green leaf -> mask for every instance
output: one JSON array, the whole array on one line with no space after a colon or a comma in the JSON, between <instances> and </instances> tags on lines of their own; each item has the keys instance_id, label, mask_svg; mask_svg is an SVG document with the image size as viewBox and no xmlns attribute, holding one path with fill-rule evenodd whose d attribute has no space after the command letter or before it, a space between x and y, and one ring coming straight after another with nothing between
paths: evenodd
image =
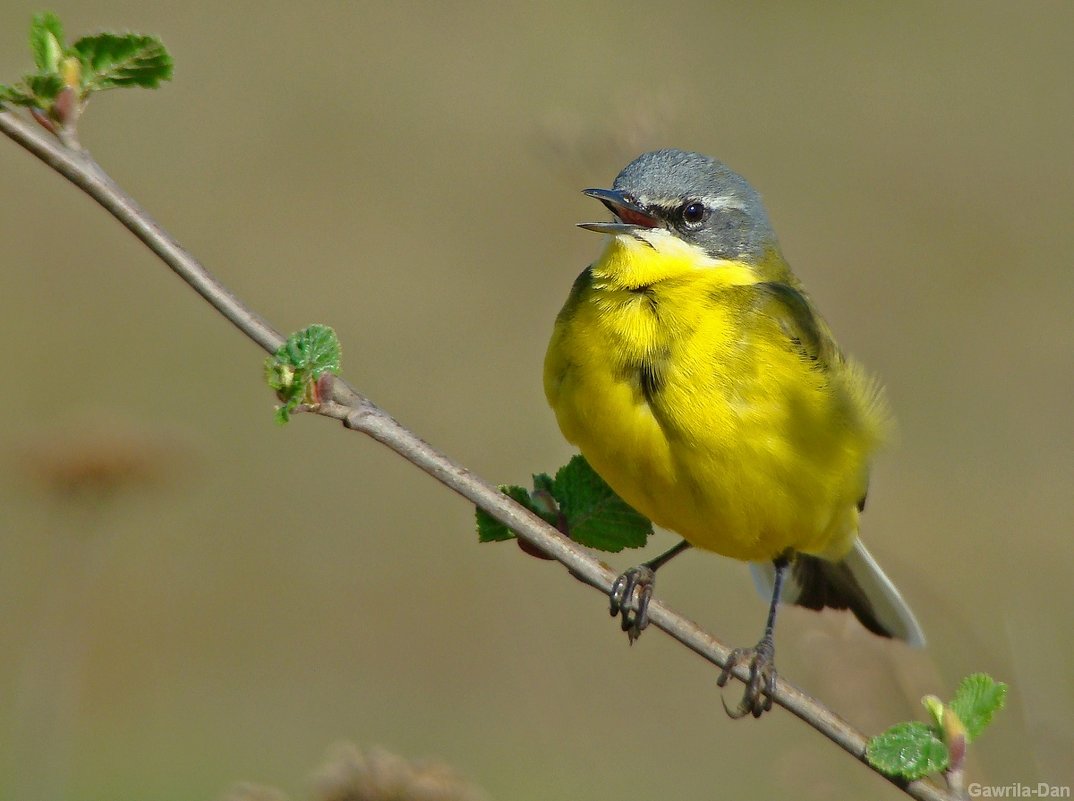
<instances>
[{"instance_id":1,"label":"green leaf","mask_svg":"<svg viewBox=\"0 0 1074 801\"><path fill-rule=\"evenodd\" d=\"M331 327L319 324L315 324L290 335L284 344L278 348L273 358L278 362L290 366L296 373L307 372L314 380L325 372L339 373L341 361L341 347L337 336Z\"/></svg>"},{"instance_id":2,"label":"green leaf","mask_svg":"<svg viewBox=\"0 0 1074 801\"><path fill-rule=\"evenodd\" d=\"M64 35L62 25L58 17L53 12L44 12L34 16L31 24L30 37L30 42L36 66L41 73L56 73L64 51Z\"/></svg>"},{"instance_id":3,"label":"green leaf","mask_svg":"<svg viewBox=\"0 0 1074 801\"><path fill-rule=\"evenodd\" d=\"M530 508L547 522L558 528L561 521L560 506L554 495L554 479L546 473L532 475L534 489L530 497Z\"/></svg>"},{"instance_id":4,"label":"green leaf","mask_svg":"<svg viewBox=\"0 0 1074 801\"><path fill-rule=\"evenodd\" d=\"M558 500L562 514L566 517L569 536L580 544L601 550L617 552L625 548L643 547L652 532L652 523L618 497L581 455L576 455L569 463L557 472L552 489L553 496Z\"/></svg>"},{"instance_id":5,"label":"green leaf","mask_svg":"<svg viewBox=\"0 0 1074 801\"><path fill-rule=\"evenodd\" d=\"M592 469L582 456L578 455L558 471L554 479L545 473L533 474L534 491L530 492L521 487L500 487L502 491L552 525L562 530L573 540L585 546L610 551L641 547L652 533L652 524L618 497ZM476 513L479 539L484 542L508 539L515 535L478 508Z\"/></svg>"},{"instance_id":6,"label":"green leaf","mask_svg":"<svg viewBox=\"0 0 1074 801\"><path fill-rule=\"evenodd\" d=\"M905 722L893 726L881 734L871 738L867 746L866 756L870 764L887 775L900 776L912 781L929 774L943 771L948 766L948 750L934 728L920 722Z\"/></svg>"},{"instance_id":7,"label":"green leaf","mask_svg":"<svg viewBox=\"0 0 1074 801\"><path fill-rule=\"evenodd\" d=\"M34 96L22 88L5 85L0 85L0 104L7 103L19 106L29 106L34 105Z\"/></svg>"},{"instance_id":8,"label":"green leaf","mask_svg":"<svg viewBox=\"0 0 1074 801\"><path fill-rule=\"evenodd\" d=\"M290 415L300 404L320 402L317 388L319 379L327 373L338 375L341 365L341 347L337 336L331 327L315 324L292 334L273 356L267 358L264 365L265 380L284 404L276 412L276 420L281 423L287 423Z\"/></svg>"},{"instance_id":9,"label":"green leaf","mask_svg":"<svg viewBox=\"0 0 1074 801\"><path fill-rule=\"evenodd\" d=\"M943 724L944 711L945 707L941 700L934 695L926 695L921 699L923 704L933 718L937 728L942 728Z\"/></svg>"},{"instance_id":10,"label":"green leaf","mask_svg":"<svg viewBox=\"0 0 1074 801\"><path fill-rule=\"evenodd\" d=\"M968 741L972 742L988 725L996 712L1003 708L1008 687L1005 683L995 681L986 673L976 673L968 676L960 683L954 698L949 705L955 712L965 727Z\"/></svg>"},{"instance_id":11,"label":"green leaf","mask_svg":"<svg viewBox=\"0 0 1074 801\"><path fill-rule=\"evenodd\" d=\"M101 90L119 87L138 86L155 89L161 82L172 78L173 62L162 42L157 37L134 34L102 33L81 38L72 44L72 48L83 65L83 81L87 91Z\"/></svg>"},{"instance_id":12,"label":"green leaf","mask_svg":"<svg viewBox=\"0 0 1074 801\"><path fill-rule=\"evenodd\" d=\"M544 491L554 495L555 487L555 483L553 478L546 473L539 473L532 476L533 483L535 491Z\"/></svg>"},{"instance_id":13,"label":"green leaf","mask_svg":"<svg viewBox=\"0 0 1074 801\"><path fill-rule=\"evenodd\" d=\"M481 508L476 508L475 516L479 542L492 542L509 540L515 537L514 533L510 531L508 527L496 520ZM529 492L523 487L511 485L513 486L500 486L500 491L522 505L531 508L531 501Z\"/></svg>"},{"instance_id":14,"label":"green leaf","mask_svg":"<svg viewBox=\"0 0 1074 801\"><path fill-rule=\"evenodd\" d=\"M63 80L59 74L53 73L42 75L28 75L23 80L33 97L33 104L43 108L51 106L51 102L55 100L64 87Z\"/></svg>"}]
</instances>

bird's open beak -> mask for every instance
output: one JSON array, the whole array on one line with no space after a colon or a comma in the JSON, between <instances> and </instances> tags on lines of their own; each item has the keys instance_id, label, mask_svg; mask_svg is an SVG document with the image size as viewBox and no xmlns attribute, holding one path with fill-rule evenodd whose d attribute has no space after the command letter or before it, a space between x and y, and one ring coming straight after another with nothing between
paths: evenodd
<instances>
[{"instance_id":1,"label":"bird's open beak","mask_svg":"<svg viewBox=\"0 0 1074 801\"><path fill-rule=\"evenodd\" d=\"M587 230L613 235L632 232L642 228L649 229L661 226L660 220L653 216L622 191L601 189L587 189L582 193L601 201L612 213L616 217L616 222L603 222L581 223L577 225Z\"/></svg>"}]
</instances>

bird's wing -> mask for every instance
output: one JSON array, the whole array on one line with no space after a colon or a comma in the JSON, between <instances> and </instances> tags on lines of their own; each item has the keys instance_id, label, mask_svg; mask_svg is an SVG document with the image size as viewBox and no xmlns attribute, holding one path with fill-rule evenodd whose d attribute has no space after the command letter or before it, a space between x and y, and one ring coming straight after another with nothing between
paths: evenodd
<instances>
[{"instance_id":1,"label":"bird's wing","mask_svg":"<svg viewBox=\"0 0 1074 801\"><path fill-rule=\"evenodd\" d=\"M865 627L877 634L904 640L914 647L924 647L925 636L913 613L894 585L859 539L841 562L829 562L817 557L798 554L781 595L781 602L818 610L827 607L838 609L849 608ZM750 567L756 588L765 600L771 597L775 572L771 563L751 563Z\"/></svg>"},{"instance_id":2,"label":"bird's wing","mask_svg":"<svg viewBox=\"0 0 1074 801\"><path fill-rule=\"evenodd\" d=\"M826 323L803 292L791 284L772 281L754 284L750 287L755 293L753 309L774 321L787 337L791 346L804 359L811 361L818 370L826 371L845 362L845 358L835 342ZM858 511L864 510L868 490L867 485L857 504Z\"/></svg>"},{"instance_id":3,"label":"bird's wing","mask_svg":"<svg viewBox=\"0 0 1074 801\"><path fill-rule=\"evenodd\" d=\"M787 283L773 281L754 284L750 287L754 294L753 310L773 320L787 337L790 343L803 357L815 362L818 368L825 369L842 360L842 356L831 335L827 325L802 291Z\"/></svg>"}]
</instances>

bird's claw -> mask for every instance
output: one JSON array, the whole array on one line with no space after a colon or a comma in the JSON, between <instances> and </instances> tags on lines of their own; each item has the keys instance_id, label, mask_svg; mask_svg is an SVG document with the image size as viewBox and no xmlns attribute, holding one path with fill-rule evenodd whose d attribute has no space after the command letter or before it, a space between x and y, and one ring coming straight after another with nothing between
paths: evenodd
<instances>
[{"instance_id":1,"label":"bird's claw","mask_svg":"<svg viewBox=\"0 0 1074 801\"><path fill-rule=\"evenodd\" d=\"M610 594L610 615L621 617L621 627L627 634L631 645L648 625L648 606L652 596L656 572L645 564L631 569L620 575L613 584Z\"/></svg>"},{"instance_id":2,"label":"bird's claw","mask_svg":"<svg viewBox=\"0 0 1074 801\"><path fill-rule=\"evenodd\" d=\"M749 714L756 718L772 708L773 698L777 683L777 674L774 663L774 644L770 638L765 637L753 648L739 648L732 651L726 665L717 680L718 687L724 687L736 666L749 663L749 677L743 697L736 708L732 710L724 703L725 710L731 718L737 719Z\"/></svg>"}]
</instances>

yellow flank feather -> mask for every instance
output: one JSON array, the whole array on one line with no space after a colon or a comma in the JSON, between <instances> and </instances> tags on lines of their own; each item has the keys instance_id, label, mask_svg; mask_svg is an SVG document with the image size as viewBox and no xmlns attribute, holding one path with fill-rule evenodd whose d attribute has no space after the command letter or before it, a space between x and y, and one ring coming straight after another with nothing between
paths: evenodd
<instances>
[{"instance_id":1,"label":"yellow flank feather","mask_svg":"<svg viewBox=\"0 0 1074 801\"><path fill-rule=\"evenodd\" d=\"M791 550L838 561L850 550L857 535L859 508L867 489L869 459L882 440L888 417L878 386L837 350L828 330L782 259L774 240L759 253L723 259L663 227L649 227L611 235L600 259L579 276L555 326L544 365L544 389L563 433L620 496L655 523L679 533L693 545L744 561L772 560Z\"/></svg>"}]
</instances>

